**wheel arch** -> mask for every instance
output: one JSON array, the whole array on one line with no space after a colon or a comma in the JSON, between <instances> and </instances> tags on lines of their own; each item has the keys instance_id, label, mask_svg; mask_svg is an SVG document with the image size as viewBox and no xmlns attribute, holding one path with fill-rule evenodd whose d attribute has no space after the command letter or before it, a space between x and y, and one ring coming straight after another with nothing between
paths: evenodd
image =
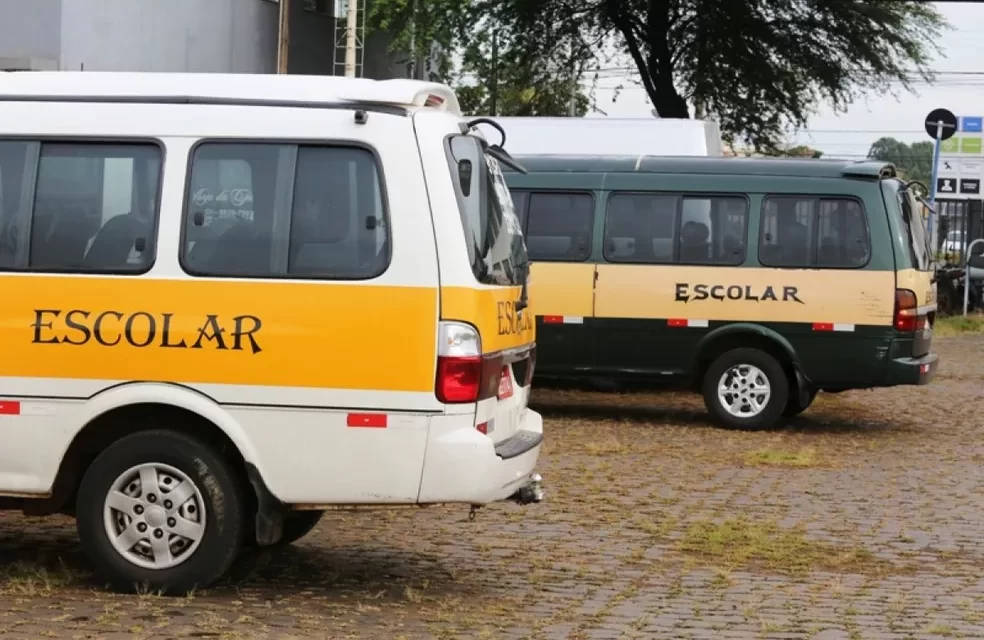
<instances>
[{"instance_id":1,"label":"wheel arch","mask_svg":"<svg viewBox=\"0 0 984 640\"><path fill-rule=\"evenodd\" d=\"M127 383L107 389L93 396L78 409L83 426L74 436L61 454L60 463L51 488L50 497L31 509L38 514L74 510L72 502L83 476L96 455L109 444L128 434L153 429L166 428L201 439L229 462L246 491L247 483L254 491L247 491L253 511L258 504L267 507L257 512L257 530L260 530L260 513L264 514L264 522L270 518L267 512L278 503L264 482L255 450L242 428L234 418L209 396L194 389L173 383Z\"/></svg>"},{"instance_id":2,"label":"wheel arch","mask_svg":"<svg viewBox=\"0 0 984 640\"><path fill-rule=\"evenodd\" d=\"M710 365L719 356L729 350L740 347L757 348L776 358L785 372L791 388L801 392L808 386L809 382L804 374L796 352L789 340L774 330L760 324L741 322L726 325L710 332L699 341L696 348L696 354L689 381L689 386L694 389L699 389Z\"/></svg>"}]
</instances>

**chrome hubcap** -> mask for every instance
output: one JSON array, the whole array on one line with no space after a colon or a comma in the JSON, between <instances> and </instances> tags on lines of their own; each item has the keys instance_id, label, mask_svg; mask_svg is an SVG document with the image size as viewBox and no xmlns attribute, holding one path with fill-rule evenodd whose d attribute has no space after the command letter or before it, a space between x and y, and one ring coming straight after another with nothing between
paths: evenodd
<instances>
[{"instance_id":1,"label":"chrome hubcap","mask_svg":"<svg viewBox=\"0 0 984 640\"><path fill-rule=\"evenodd\" d=\"M166 569L184 562L195 552L203 537L206 521L203 496L191 479L180 470L165 464L147 463L130 468L116 479L104 502L104 522L107 535L117 552L133 564L147 569Z\"/></svg>"},{"instance_id":2,"label":"chrome hubcap","mask_svg":"<svg viewBox=\"0 0 984 640\"><path fill-rule=\"evenodd\" d=\"M771 396L771 387L768 377L758 368L752 365L740 364L728 369L722 376L718 384L718 397L721 404L731 415L741 418L748 418L756 416L763 411L768 404Z\"/></svg>"}]
</instances>

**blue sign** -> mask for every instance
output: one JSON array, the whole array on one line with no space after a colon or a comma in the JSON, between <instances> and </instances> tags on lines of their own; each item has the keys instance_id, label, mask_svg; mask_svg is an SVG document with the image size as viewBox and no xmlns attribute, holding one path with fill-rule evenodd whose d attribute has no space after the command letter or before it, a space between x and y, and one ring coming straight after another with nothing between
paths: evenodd
<instances>
[{"instance_id":1,"label":"blue sign","mask_svg":"<svg viewBox=\"0 0 984 640\"><path fill-rule=\"evenodd\" d=\"M984 123L982 117L978 116L965 116L961 118L961 130L965 132L980 133L982 130Z\"/></svg>"}]
</instances>

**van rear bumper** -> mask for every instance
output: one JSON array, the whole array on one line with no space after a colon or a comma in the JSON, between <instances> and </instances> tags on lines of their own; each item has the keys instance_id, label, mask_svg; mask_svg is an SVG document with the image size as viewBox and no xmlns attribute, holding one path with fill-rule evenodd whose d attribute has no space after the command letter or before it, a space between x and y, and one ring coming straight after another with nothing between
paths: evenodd
<instances>
[{"instance_id":1,"label":"van rear bumper","mask_svg":"<svg viewBox=\"0 0 984 640\"><path fill-rule=\"evenodd\" d=\"M525 487L539 488L539 480L534 478L534 472L542 446L543 422L539 413L526 408L517 434L496 445L489 437L475 429L470 415L455 415L435 416L431 422L418 499L419 504L460 503L479 505L513 499Z\"/></svg>"},{"instance_id":2,"label":"van rear bumper","mask_svg":"<svg viewBox=\"0 0 984 640\"><path fill-rule=\"evenodd\" d=\"M931 352L918 358L907 357L894 359L889 362L888 369L886 373L886 386L907 385L924 385L930 383L935 376L938 363L938 357L936 353Z\"/></svg>"}]
</instances>

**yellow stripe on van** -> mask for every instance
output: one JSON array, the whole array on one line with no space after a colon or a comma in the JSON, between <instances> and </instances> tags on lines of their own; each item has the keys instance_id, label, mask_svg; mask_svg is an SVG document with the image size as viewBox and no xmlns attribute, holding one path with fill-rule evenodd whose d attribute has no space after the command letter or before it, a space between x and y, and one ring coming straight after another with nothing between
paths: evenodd
<instances>
[{"instance_id":1,"label":"yellow stripe on van","mask_svg":"<svg viewBox=\"0 0 984 640\"><path fill-rule=\"evenodd\" d=\"M520 315L515 312L514 304L520 297L522 287L498 287L486 289L475 289L463 287L442 287L441 294L442 320L456 320L471 323L480 330L483 353L490 353L531 344L535 339L535 326L532 294L530 297L530 304Z\"/></svg>"},{"instance_id":2,"label":"yellow stripe on van","mask_svg":"<svg viewBox=\"0 0 984 640\"><path fill-rule=\"evenodd\" d=\"M736 268L677 266L598 265L594 313L598 318L690 318L717 321L792 322L828 322L864 325L892 325L895 296L895 273L891 271L802 269ZM539 304L538 313L549 315L559 312Z\"/></svg>"},{"instance_id":3,"label":"yellow stripe on van","mask_svg":"<svg viewBox=\"0 0 984 640\"><path fill-rule=\"evenodd\" d=\"M432 391L436 344L437 290L430 288L315 283L178 280L0 275L4 303L0 317L0 376L135 380L396 391Z\"/></svg>"},{"instance_id":4,"label":"yellow stripe on van","mask_svg":"<svg viewBox=\"0 0 984 640\"><path fill-rule=\"evenodd\" d=\"M531 265L529 286L531 299L536 301L537 311L541 315L590 317L593 313L595 264L589 263L536 262Z\"/></svg>"}]
</instances>

